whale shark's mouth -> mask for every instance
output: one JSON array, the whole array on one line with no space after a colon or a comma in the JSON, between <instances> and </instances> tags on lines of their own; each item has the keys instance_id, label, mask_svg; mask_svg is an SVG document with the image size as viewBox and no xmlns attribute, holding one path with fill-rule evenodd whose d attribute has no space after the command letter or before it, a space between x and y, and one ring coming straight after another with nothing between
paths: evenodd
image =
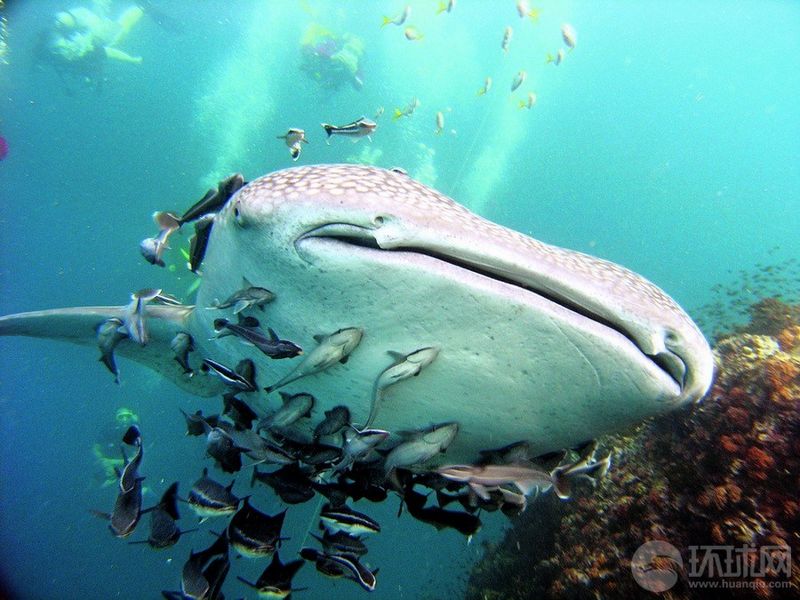
<instances>
[{"instance_id":1,"label":"whale shark's mouth","mask_svg":"<svg viewBox=\"0 0 800 600\"><path fill-rule=\"evenodd\" d=\"M614 321L581 304L536 284L529 279L525 281L514 277L514 273L477 262L469 258L410 244L393 245L389 248L382 247L376 234L376 229L345 223L327 223L305 232L295 240L295 248L299 250L299 246L304 239L314 238L337 244L382 252L401 252L422 255L440 262L519 289L535 295L540 299L552 303L577 316L588 319L624 337L645 357L672 380L680 391L685 389L688 373L688 365L682 357L668 349L656 354L646 352L623 320Z\"/></svg>"}]
</instances>

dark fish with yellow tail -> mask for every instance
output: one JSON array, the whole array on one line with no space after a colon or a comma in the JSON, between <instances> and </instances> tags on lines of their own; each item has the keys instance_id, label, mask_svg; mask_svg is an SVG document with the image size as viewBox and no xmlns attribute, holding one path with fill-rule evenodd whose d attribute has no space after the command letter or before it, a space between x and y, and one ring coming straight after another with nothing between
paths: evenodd
<instances>
[{"instance_id":1,"label":"dark fish with yellow tail","mask_svg":"<svg viewBox=\"0 0 800 600\"><path fill-rule=\"evenodd\" d=\"M240 501L232 492L233 482L225 486L208 477L208 469L204 468L202 477L195 482L189 493L187 501L197 515L203 518L209 517L229 515L237 511Z\"/></svg>"},{"instance_id":2,"label":"dark fish with yellow tail","mask_svg":"<svg viewBox=\"0 0 800 600\"><path fill-rule=\"evenodd\" d=\"M177 505L178 495L178 482L174 482L165 492L156 506L149 510L151 519L149 539L143 541L129 542L133 544L148 544L155 549L163 549L175 545L183 534L194 530L183 531L176 525L180 517Z\"/></svg>"},{"instance_id":3,"label":"dark fish with yellow tail","mask_svg":"<svg viewBox=\"0 0 800 600\"><path fill-rule=\"evenodd\" d=\"M301 591L308 588L292 588L292 580L296 574L305 563L305 560L295 560L285 564L280 560L278 552L274 552L271 562L254 583L247 580L240 576L237 577L241 582L257 591L260 597L269 598L289 598L292 592Z\"/></svg>"},{"instance_id":4,"label":"dark fish with yellow tail","mask_svg":"<svg viewBox=\"0 0 800 600\"><path fill-rule=\"evenodd\" d=\"M281 512L271 516L256 509L249 504L249 500L246 496L241 507L232 518L227 529L227 535L231 544L241 555L252 558L259 558L269 556L275 551L281 540L281 531L285 517L286 511Z\"/></svg>"}]
</instances>

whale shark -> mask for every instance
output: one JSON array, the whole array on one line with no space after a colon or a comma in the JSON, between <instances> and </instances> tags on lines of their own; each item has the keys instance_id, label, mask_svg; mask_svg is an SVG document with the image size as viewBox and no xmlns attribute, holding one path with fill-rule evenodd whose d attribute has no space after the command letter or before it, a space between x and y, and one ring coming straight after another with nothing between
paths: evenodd
<instances>
[{"instance_id":1,"label":"whale shark","mask_svg":"<svg viewBox=\"0 0 800 600\"><path fill-rule=\"evenodd\" d=\"M199 371L204 358L232 366L247 358L254 362L259 390L243 396L264 412L281 404L277 396L261 390L286 378L303 361L303 356L274 361L235 336L215 337L214 319L235 316L218 305L240 289L243 280L272 291L276 297L256 313L263 324L309 352L321 338L347 328L360 328L364 335L347 359L286 384L285 392L313 394L317 417L336 406L347 406L354 424L366 424L372 410L375 381L396 359L427 347L439 352L423 370L385 389L370 426L392 432L416 430L439 423L458 423L458 433L447 451L447 462L473 462L480 451L520 441L528 442L533 455L569 447L703 398L713 378L713 358L705 337L681 307L657 286L620 265L579 252L552 246L480 217L452 199L398 171L358 165L314 165L276 171L245 184L216 212L202 265L202 277L194 305L148 304L141 309L149 340L143 345L127 338L116 344L115 354L139 362L193 394L208 397L225 391L220 379ZM125 320L127 306L90 306L36 311L0 317L0 335L48 338L96 348L98 326L112 318ZM195 347L187 358L193 374L181 366L169 344L179 332L190 335Z\"/></svg>"}]
</instances>

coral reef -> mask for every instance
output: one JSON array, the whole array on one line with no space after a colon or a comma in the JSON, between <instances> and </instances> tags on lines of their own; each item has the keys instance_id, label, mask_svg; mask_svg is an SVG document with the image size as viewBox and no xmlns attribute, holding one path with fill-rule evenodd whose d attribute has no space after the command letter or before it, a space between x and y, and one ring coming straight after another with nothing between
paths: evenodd
<instances>
[{"instance_id":1,"label":"coral reef","mask_svg":"<svg viewBox=\"0 0 800 600\"><path fill-rule=\"evenodd\" d=\"M742 558L752 564L766 546L789 547L795 558L800 550L800 364L798 355L800 308L771 299L753 306L751 324L741 328L742 332L717 344L718 378L704 402L645 424L626 436L614 436L601 440L601 445L618 448L614 469L594 491L590 490L567 503L551 498L528 507L501 543L487 551L472 573L467 594L468 599L599 598L636 598L653 595L639 587L631 572L632 556L645 541L666 540L680 551L684 563L676 568L678 580L663 596L674 599L720 596L721 590L698 591L688 563L690 546L729 546L743 550ZM735 580L724 592L725 598L800 598L800 569L795 563L790 579L767 570L764 576Z\"/></svg>"}]
</instances>

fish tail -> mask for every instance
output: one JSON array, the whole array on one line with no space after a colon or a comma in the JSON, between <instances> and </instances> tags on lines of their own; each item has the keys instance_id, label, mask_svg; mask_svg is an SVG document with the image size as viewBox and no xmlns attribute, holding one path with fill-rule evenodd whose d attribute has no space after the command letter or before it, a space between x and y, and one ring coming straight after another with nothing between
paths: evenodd
<instances>
[{"instance_id":1,"label":"fish tail","mask_svg":"<svg viewBox=\"0 0 800 600\"><path fill-rule=\"evenodd\" d=\"M396 120L400 119L403 115L402 109L396 108L392 117L392 119L396 121Z\"/></svg>"},{"instance_id":2,"label":"fish tail","mask_svg":"<svg viewBox=\"0 0 800 600\"><path fill-rule=\"evenodd\" d=\"M383 19L383 23L382 21L381 28L382 28L391 23L392 23L393 19L392 17L384 16Z\"/></svg>"},{"instance_id":3,"label":"fish tail","mask_svg":"<svg viewBox=\"0 0 800 600\"><path fill-rule=\"evenodd\" d=\"M531 9L527 14L527 15L531 20L532 22L537 23L538 23L541 12L541 10L536 8L531 8Z\"/></svg>"},{"instance_id":4,"label":"fish tail","mask_svg":"<svg viewBox=\"0 0 800 600\"><path fill-rule=\"evenodd\" d=\"M438 15L442 13L446 10L447 6L448 5L444 2L440 1L437 8L436 13Z\"/></svg>"},{"instance_id":5,"label":"fish tail","mask_svg":"<svg viewBox=\"0 0 800 600\"><path fill-rule=\"evenodd\" d=\"M555 58L552 54L548 53L547 52L546 59L546 63L544 64L548 64L554 62Z\"/></svg>"}]
</instances>

